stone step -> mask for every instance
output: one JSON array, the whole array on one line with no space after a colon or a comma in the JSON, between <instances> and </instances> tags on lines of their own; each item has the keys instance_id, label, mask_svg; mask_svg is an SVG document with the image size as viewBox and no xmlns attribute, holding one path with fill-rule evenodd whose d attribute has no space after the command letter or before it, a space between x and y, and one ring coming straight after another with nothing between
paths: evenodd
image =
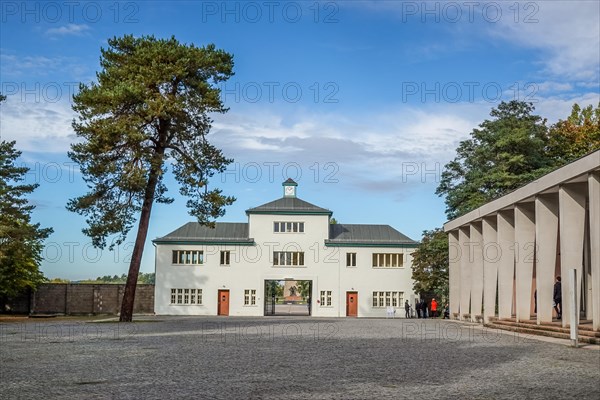
<instances>
[{"instance_id":1,"label":"stone step","mask_svg":"<svg viewBox=\"0 0 600 400\"><path fill-rule=\"evenodd\" d=\"M513 325L490 323L485 325L486 327L491 328L504 330L526 334L558 338L563 339L570 339L570 335L568 333L558 332L547 330L533 329L526 327L521 327ZM582 343L595 344L600 344L600 338L580 335L577 340Z\"/></svg>"},{"instance_id":2,"label":"stone step","mask_svg":"<svg viewBox=\"0 0 600 400\"><path fill-rule=\"evenodd\" d=\"M525 324L537 327L541 326L546 327L555 327L562 328L561 323L559 322L543 322L538 325L536 320L534 319L527 321L520 321L519 324ZM587 331L596 333L600 333L600 331L594 331L591 323L589 322L579 323L578 330L581 331ZM489 320L491 322L503 322L516 323L516 318L506 318L500 319L496 317L490 317ZM568 326L567 328L563 328L568 330Z\"/></svg>"},{"instance_id":3,"label":"stone step","mask_svg":"<svg viewBox=\"0 0 600 400\"><path fill-rule=\"evenodd\" d=\"M554 325L538 325L534 323L526 322L519 322L519 323L510 321L498 320L499 321L490 322L491 324L507 326L513 326L517 327L542 331L547 331L567 334L570 335L570 328L563 328L562 326ZM596 338L600 338L600 332L596 331L579 329L579 335L589 337Z\"/></svg>"}]
</instances>

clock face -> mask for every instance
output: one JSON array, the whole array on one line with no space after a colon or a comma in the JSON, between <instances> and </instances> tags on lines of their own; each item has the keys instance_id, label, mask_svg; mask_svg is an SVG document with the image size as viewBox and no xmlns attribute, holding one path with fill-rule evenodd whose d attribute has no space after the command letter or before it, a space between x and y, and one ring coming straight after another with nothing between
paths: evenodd
<instances>
[{"instance_id":1,"label":"clock face","mask_svg":"<svg viewBox=\"0 0 600 400\"><path fill-rule=\"evenodd\" d=\"M293 195L294 193L294 187L292 186L286 186L284 190L285 195Z\"/></svg>"}]
</instances>

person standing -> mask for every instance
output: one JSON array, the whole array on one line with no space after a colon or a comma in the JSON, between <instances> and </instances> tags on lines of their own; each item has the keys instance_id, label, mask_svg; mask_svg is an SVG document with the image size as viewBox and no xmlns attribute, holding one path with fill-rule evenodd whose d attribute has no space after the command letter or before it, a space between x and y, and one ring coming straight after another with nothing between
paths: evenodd
<instances>
[{"instance_id":1,"label":"person standing","mask_svg":"<svg viewBox=\"0 0 600 400\"><path fill-rule=\"evenodd\" d=\"M437 302L434 297L431 302L431 314L432 318L436 318L437 316Z\"/></svg>"},{"instance_id":2,"label":"person standing","mask_svg":"<svg viewBox=\"0 0 600 400\"><path fill-rule=\"evenodd\" d=\"M427 302L423 299L421 303L421 309L423 318L427 318L428 316L428 311Z\"/></svg>"},{"instance_id":3,"label":"person standing","mask_svg":"<svg viewBox=\"0 0 600 400\"><path fill-rule=\"evenodd\" d=\"M557 275L556 280L554 287L553 298L554 304L554 308L557 314L557 318L560 319L562 318L562 296L561 277Z\"/></svg>"},{"instance_id":4,"label":"person standing","mask_svg":"<svg viewBox=\"0 0 600 400\"><path fill-rule=\"evenodd\" d=\"M415 303L415 307L417 315L417 316L420 320L421 316L421 302L420 300L416 300Z\"/></svg>"},{"instance_id":5,"label":"person standing","mask_svg":"<svg viewBox=\"0 0 600 400\"><path fill-rule=\"evenodd\" d=\"M410 318L410 305L407 299L405 302L404 308L405 306L405 318Z\"/></svg>"}]
</instances>

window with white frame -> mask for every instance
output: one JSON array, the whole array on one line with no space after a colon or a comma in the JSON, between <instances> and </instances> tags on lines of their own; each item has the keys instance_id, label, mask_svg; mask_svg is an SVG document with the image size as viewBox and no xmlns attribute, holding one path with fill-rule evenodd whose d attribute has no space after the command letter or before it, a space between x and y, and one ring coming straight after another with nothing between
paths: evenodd
<instances>
[{"instance_id":1,"label":"window with white frame","mask_svg":"<svg viewBox=\"0 0 600 400\"><path fill-rule=\"evenodd\" d=\"M373 268L403 268L403 253L373 253L372 257L372 261Z\"/></svg>"},{"instance_id":2,"label":"window with white frame","mask_svg":"<svg viewBox=\"0 0 600 400\"><path fill-rule=\"evenodd\" d=\"M357 254L355 253L346 253L346 266L349 267L356 267L356 258Z\"/></svg>"},{"instance_id":3,"label":"window with white frame","mask_svg":"<svg viewBox=\"0 0 600 400\"><path fill-rule=\"evenodd\" d=\"M279 252L275 251L273 254L273 266L304 266L304 252Z\"/></svg>"},{"instance_id":4,"label":"window with white frame","mask_svg":"<svg viewBox=\"0 0 600 400\"><path fill-rule=\"evenodd\" d=\"M220 254L220 265L230 265L230 251L221 251Z\"/></svg>"},{"instance_id":5,"label":"window with white frame","mask_svg":"<svg viewBox=\"0 0 600 400\"><path fill-rule=\"evenodd\" d=\"M403 292L395 291L373 291L373 301L372 305L374 308L393 307L399 307L403 305Z\"/></svg>"},{"instance_id":6,"label":"window with white frame","mask_svg":"<svg viewBox=\"0 0 600 400\"><path fill-rule=\"evenodd\" d=\"M171 304L178 305L202 305L202 289L192 288L171 288Z\"/></svg>"},{"instance_id":7,"label":"window with white frame","mask_svg":"<svg viewBox=\"0 0 600 400\"><path fill-rule=\"evenodd\" d=\"M278 222L274 222L274 233L304 233L304 222L282 222L276 221Z\"/></svg>"},{"instance_id":8,"label":"window with white frame","mask_svg":"<svg viewBox=\"0 0 600 400\"><path fill-rule=\"evenodd\" d=\"M176 265L199 265L203 264L204 259L203 258L203 251L193 250L172 250L172 263Z\"/></svg>"},{"instance_id":9,"label":"window with white frame","mask_svg":"<svg viewBox=\"0 0 600 400\"><path fill-rule=\"evenodd\" d=\"M320 307L331 307L332 303L332 291L320 291Z\"/></svg>"},{"instance_id":10,"label":"window with white frame","mask_svg":"<svg viewBox=\"0 0 600 400\"><path fill-rule=\"evenodd\" d=\"M254 289L246 289L248 290L244 290L244 305L246 306L253 305L251 306L256 305L256 290Z\"/></svg>"}]
</instances>

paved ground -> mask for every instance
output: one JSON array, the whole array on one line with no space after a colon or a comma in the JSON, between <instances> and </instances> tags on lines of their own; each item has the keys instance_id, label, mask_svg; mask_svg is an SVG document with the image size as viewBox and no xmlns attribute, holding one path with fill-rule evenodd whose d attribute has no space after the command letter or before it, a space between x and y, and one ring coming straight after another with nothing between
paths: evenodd
<instances>
[{"instance_id":1,"label":"paved ground","mask_svg":"<svg viewBox=\"0 0 600 400\"><path fill-rule=\"evenodd\" d=\"M564 345L442 320L358 319L322 319L303 317L224 318L212 317L138 317L148 321L128 324L49 320L26 322L0 323L0 399L105 398L156 399L162 398L243 399L429 399L437 398L484 399L514 398L519 399L600 399L600 351L596 348L574 349Z\"/></svg>"},{"instance_id":2,"label":"paved ground","mask_svg":"<svg viewBox=\"0 0 600 400\"><path fill-rule=\"evenodd\" d=\"M299 304L275 304L275 311L276 315L301 315L308 316L309 311L307 305Z\"/></svg>"}]
</instances>

